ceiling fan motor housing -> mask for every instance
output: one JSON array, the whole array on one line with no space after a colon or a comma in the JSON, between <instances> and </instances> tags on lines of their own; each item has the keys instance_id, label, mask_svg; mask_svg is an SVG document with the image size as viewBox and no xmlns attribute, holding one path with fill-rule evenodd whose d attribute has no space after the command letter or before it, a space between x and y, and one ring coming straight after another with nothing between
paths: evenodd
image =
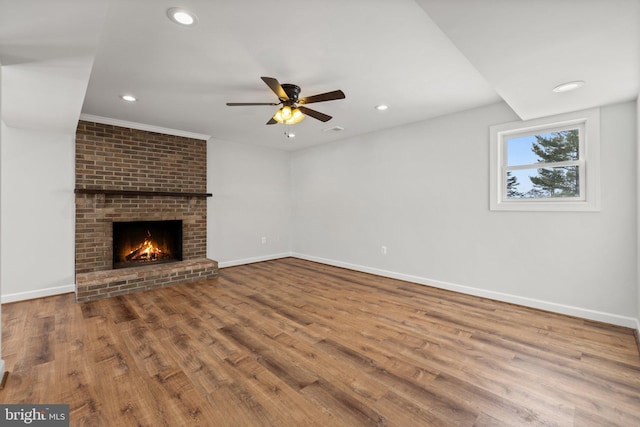
<instances>
[{"instance_id":1,"label":"ceiling fan motor housing","mask_svg":"<svg viewBox=\"0 0 640 427\"><path fill-rule=\"evenodd\" d=\"M294 104L298 102L298 98L301 90L299 86L292 84L285 83L286 84L281 84L282 88L289 98L289 100L279 98L285 105L289 105Z\"/></svg>"}]
</instances>

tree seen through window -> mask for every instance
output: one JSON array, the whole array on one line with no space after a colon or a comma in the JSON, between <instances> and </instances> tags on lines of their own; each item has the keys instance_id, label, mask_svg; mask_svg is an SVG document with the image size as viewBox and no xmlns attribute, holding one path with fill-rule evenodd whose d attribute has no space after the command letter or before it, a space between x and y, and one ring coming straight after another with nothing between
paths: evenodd
<instances>
[{"instance_id":1,"label":"tree seen through window","mask_svg":"<svg viewBox=\"0 0 640 427\"><path fill-rule=\"evenodd\" d=\"M507 150L508 163L507 178L507 198L565 198L576 197L580 196L579 167L576 163L579 159L579 129L572 129L543 134L514 138L508 141Z\"/></svg>"}]
</instances>

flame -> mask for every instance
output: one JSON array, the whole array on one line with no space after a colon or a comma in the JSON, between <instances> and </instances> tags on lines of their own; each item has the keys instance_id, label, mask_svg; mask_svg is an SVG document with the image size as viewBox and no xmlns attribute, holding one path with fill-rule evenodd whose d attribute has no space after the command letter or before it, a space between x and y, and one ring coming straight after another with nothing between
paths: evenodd
<instances>
[{"instance_id":1,"label":"flame","mask_svg":"<svg viewBox=\"0 0 640 427\"><path fill-rule=\"evenodd\" d=\"M136 248L132 250L127 254L126 259L128 261L153 261L161 259L164 257L164 253L161 248L159 248L151 238L151 234L147 229L147 238Z\"/></svg>"}]
</instances>

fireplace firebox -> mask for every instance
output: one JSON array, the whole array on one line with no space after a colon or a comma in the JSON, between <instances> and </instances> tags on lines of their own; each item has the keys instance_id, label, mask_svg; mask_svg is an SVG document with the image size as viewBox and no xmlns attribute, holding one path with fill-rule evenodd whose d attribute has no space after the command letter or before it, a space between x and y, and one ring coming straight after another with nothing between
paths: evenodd
<instances>
[{"instance_id":1,"label":"fireplace firebox","mask_svg":"<svg viewBox=\"0 0 640 427\"><path fill-rule=\"evenodd\" d=\"M123 222L113 222L113 269L150 265L154 263L164 263L182 260L182 220L168 220L166 221L145 221Z\"/></svg>"}]
</instances>

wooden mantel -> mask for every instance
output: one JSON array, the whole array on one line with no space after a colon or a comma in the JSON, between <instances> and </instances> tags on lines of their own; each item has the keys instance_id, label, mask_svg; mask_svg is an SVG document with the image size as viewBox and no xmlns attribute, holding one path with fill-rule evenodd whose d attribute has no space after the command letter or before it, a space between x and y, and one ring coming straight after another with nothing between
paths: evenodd
<instances>
[{"instance_id":1,"label":"wooden mantel","mask_svg":"<svg viewBox=\"0 0 640 427\"><path fill-rule=\"evenodd\" d=\"M198 198L212 197L212 193L203 193L181 192L155 191L125 190L95 189L77 188L73 191L77 194L98 194L111 195L134 196L154 196L177 197L200 197Z\"/></svg>"}]
</instances>

